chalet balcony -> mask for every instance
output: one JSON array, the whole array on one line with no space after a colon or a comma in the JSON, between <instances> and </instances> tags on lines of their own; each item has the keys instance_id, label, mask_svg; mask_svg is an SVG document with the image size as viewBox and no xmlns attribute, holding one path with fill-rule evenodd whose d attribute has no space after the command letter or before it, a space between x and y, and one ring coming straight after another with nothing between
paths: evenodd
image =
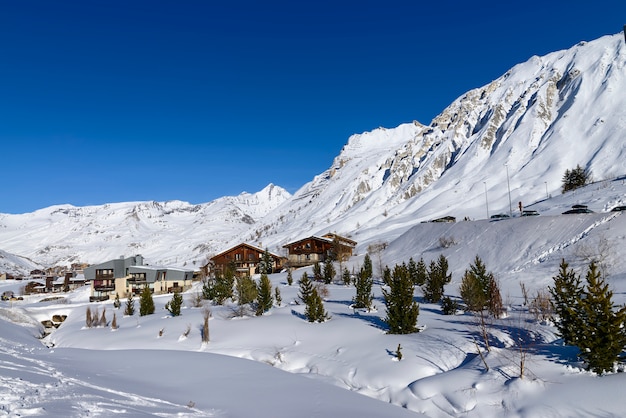
<instances>
[{"instance_id":1,"label":"chalet balcony","mask_svg":"<svg viewBox=\"0 0 626 418\"><path fill-rule=\"evenodd\" d=\"M115 278L113 273L109 274L96 274L95 279L96 280L112 280Z\"/></svg>"},{"instance_id":2,"label":"chalet balcony","mask_svg":"<svg viewBox=\"0 0 626 418\"><path fill-rule=\"evenodd\" d=\"M113 284L104 284L100 285L94 285L94 290L97 292L110 292L115 290L115 285Z\"/></svg>"},{"instance_id":3,"label":"chalet balcony","mask_svg":"<svg viewBox=\"0 0 626 418\"><path fill-rule=\"evenodd\" d=\"M105 295L104 296L100 295L102 296L90 296L89 301L92 302L98 302L105 301L109 300L109 297Z\"/></svg>"}]
</instances>

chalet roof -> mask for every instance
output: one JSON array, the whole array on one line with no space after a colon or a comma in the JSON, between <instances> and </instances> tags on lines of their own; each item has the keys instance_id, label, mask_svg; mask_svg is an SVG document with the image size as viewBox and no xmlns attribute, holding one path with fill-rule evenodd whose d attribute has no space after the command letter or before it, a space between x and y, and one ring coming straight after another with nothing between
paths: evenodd
<instances>
[{"instance_id":1,"label":"chalet roof","mask_svg":"<svg viewBox=\"0 0 626 418\"><path fill-rule=\"evenodd\" d=\"M262 249L253 245L246 243L240 243L210 258L212 259L216 258L225 254L233 251L240 247L246 247L264 254L265 250L266 249ZM270 252L269 255L275 258L282 258L278 255L274 254Z\"/></svg>"},{"instance_id":2,"label":"chalet roof","mask_svg":"<svg viewBox=\"0 0 626 418\"><path fill-rule=\"evenodd\" d=\"M342 244L347 244L355 247L357 243L354 241L336 234L329 233L322 236L318 236L314 235L295 241L283 245L283 249L288 247L302 242L311 239L328 243L332 243L335 236Z\"/></svg>"}]
</instances>

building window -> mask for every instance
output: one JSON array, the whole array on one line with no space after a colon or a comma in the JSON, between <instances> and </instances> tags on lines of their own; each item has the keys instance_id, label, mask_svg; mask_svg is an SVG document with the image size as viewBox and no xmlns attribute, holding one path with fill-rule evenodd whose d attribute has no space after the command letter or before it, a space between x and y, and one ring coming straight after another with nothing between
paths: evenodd
<instances>
[{"instance_id":1,"label":"building window","mask_svg":"<svg viewBox=\"0 0 626 418\"><path fill-rule=\"evenodd\" d=\"M240 261L242 259L242 255L240 253L236 253L238 254L235 254L235 260Z\"/></svg>"}]
</instances>

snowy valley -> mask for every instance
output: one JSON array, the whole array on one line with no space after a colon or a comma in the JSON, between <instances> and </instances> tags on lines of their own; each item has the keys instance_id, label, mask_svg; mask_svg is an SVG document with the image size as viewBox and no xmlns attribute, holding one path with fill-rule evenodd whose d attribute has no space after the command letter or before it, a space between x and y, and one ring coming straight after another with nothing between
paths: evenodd
<instances>
[{"instance_id":1,"label":"snowy valley","mask_svg":"<svg viewBox=\"0 0 626 418\"><path fill-rule=\"evenodd\" d=\"M491 352L481 350L475 317L466 312L444 316L439 305L425 302L419 289L414 296L420 304L419 334L387 335L380 273L374 289L375 310L352 309L355 288L337 281L329 286L324 305L332 319L320 324L307 323L296 285L288 286L285 271L270 275L273 286L279 288L283 299L263 316L233 317L231 306L212 306L210 343L201 343L202 309L190 303L201 285L186 293L182 316L172 317L164 308L169 295L155 296L156 314L125 316L109 302L89 304L89 289L83 288L46 302L46 295L26 295L22 301L0 302L0 416L212 416L216 417L445 416L621 416L624 410L619 391L626 378L619 372L600 377L586 371L576 356L577 348L563 345L551 321L531 314L522 294L522 285L532 296L550 286L563 258L582 276L590 259L601 259L617 304L626 304L626 216L610 209L626 204L626 49L622 33L591 41L521 63L496 80L457 99L428 125L415 122L351 136L330 167L292 195L277 185L199 205L179 201L115 203L90 207L56 206L25 214L0 214L0 271L24 276L32 269L79 263L97 263L123 255L142 254L150 263L199 269L211 255L244 241L284 255L283 244L305 236L335 232L357 241L356 253L346 267L358 271L370 244L385 243L386 250L372 256L376 270L422 257L428 262L443 254L449 261L452 279L444 293L458 299L461 277L477 254L500 282L506 314L490 323ZM563 172L579 164L592 172L594 182L582 188L561 194ZM118 319L119 329L84 326L87 305ZM41 321L66 314L64 323L42 340ZM0 291L20 291L22 281L0 280ZM563 215L574 204L585 204L595 213ZM521 218L518 204L541 215ZM456 223L427 222L443 216L455 216ZM505 213L511 218L493 221L490 215ZM296 282L310 266L293 271ZM527 366L522 379L519 365L523 355ZM395 355L397 345L403 347L402 361Z\"/></svg>"}]
</instances>

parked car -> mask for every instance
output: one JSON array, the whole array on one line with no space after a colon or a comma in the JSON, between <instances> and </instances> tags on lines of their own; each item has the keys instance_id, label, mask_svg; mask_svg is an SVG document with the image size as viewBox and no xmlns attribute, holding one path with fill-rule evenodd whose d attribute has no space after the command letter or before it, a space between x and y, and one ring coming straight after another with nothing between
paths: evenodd
<instances>
[{"instance_id":1,"label":"parked car","mask_svg":"<svg viewBox=\"0 0 626 418\"><path fill-rule=\"evenodd\" d=\"M507 214L503 213L499 214L496 214L491 216L490 219L494 220L498 220L510 218L511 217Z\"/></svg>"},{"instance_id":2,"label":"parked car","mask_svg":"<svg viewBox=\"0 0 626 418\"><path fill-rule=\"evenodd\" d=\"M573 208L562 213L565 214L575 214L590 213L594 213L594 211L590 210L585 206L583 207ZM583 206L581 205L574 205L577 206Z\"/></svg>"},{"instance_id":3,"label":"parked car","mask_svg":"<svg viewBox=\"0 0 626 418\"><path fill-rule=\"evenodd\" d=\"M540 215L538 211L534 210L523 210L521 216L538 216Z\"/></svg>"},{"instance_id":4,"label":"parked car","mask_svg":"<svg viewBox=\"0 0 626 418\"><path fill-rule=\"evenodd\" d=\"M626 211L626 206L617 206L610 210L613 212Z\"/></svg>"}]
</instances>

